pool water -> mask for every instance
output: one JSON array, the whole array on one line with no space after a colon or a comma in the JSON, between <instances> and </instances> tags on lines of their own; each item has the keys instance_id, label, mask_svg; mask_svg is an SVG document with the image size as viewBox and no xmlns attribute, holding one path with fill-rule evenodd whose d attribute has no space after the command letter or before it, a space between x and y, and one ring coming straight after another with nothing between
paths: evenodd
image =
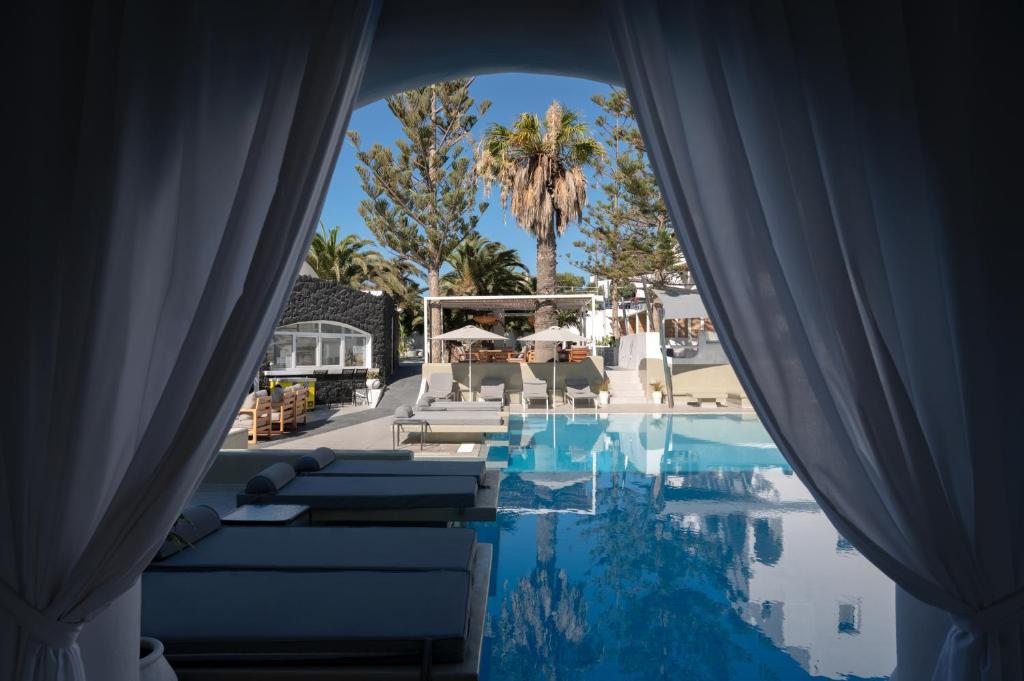
<instances>
[{"instance_id":1,"label":"pool water","mask_svg":"<svg viewBox=\"0 0 1024 681\"><path fill-rule=\"evenodd\" d=\"M507 441L491 444L488 465L504 466L498 523L477 525L481 540L496 545L481 678L491 681L642 679L730 680L887 679L896 664L893 585L850 546L830 524L755 417L715 415L512 415Z\"/></svg>"}]
</instances>

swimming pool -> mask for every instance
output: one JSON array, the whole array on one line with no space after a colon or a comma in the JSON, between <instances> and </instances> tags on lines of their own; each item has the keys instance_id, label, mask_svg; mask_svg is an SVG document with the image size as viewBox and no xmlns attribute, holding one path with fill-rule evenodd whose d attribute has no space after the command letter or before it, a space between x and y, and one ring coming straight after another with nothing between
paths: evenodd
<instances>
[{"instance_id":1,"label":"swimming pool","mask_svg":"<svg viewBox=\"0 0 1024 681\"><path fill-rule=\"evenodd\" d=\"M481 540L495 543L496 556L485 641L483 678L492 681L643 679L732 680L887 679L896 664L893 585L838 535L754 417L717 415L512 415L507 443L492 444L489 461L505 467L497 523L479 525Z\"/></svg>"}]
</instances>

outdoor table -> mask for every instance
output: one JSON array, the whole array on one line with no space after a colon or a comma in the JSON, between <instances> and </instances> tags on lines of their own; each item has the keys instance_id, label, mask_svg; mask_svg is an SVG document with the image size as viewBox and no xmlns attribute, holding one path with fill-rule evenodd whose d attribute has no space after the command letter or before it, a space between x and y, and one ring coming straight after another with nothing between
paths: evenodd
<instances>
[{"instance_id":1,"label":"outdoor table","mask_svg":"<svg viewBox=\"0 0 1024 681\"><path fill-rule=\"evenodd\" d=\"M400 419L396 418L392 423L392 434L393 450L398 448L400 435L402 431L402 427L407 425L418 426L420 430L420 450L423 450L424 443L427 424L426 420L413 418L404 418Z\"/></svg>"},{"instance_id":2,"label":"outdoor table","mask_svg":"<svg viewBox=\"0 0 1024 681\"><path fill-rule=\"evenodd\" d=\"M297 504L253 504L241 506L223 518L221 522L225 525L247 526L260 525L309 525L310 519L309 506Z\"/></svg>"}]
</instances>

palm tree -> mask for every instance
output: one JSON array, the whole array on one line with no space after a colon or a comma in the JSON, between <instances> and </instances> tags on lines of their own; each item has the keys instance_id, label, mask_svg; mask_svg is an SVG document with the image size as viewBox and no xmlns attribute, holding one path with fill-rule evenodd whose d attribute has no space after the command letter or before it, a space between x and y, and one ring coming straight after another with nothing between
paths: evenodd
<instances>
[{"instance_id":1,"label":"palm tree","mask_svg":"<svg viewBox=\"0 0 1024 681\"><path fill-rule=\"evenodd\" d=\"M502 205L512 214L519 226L535 237L537 242L537 293L554 295L556 286L557 236L563 234L569 223L581 221L587 196L587 182L583 168L595 164L603 155L603 149L591 134L578 113L565 109L556 101L547 110L543 124L534 113L522 113L510 128L495 123L486 132L479 155L478 170L485 183L486 193L494 182L500 184ZM557 316L555 303L543 300L536 310L536 328L543 329L555 323Z\"/></svg>"},{"instance_id":2,"label":"palm tree","mask_svg":"<svg viewBox=\"0 0 1024 681\"><path fill-rule=\"evenodd\" d=\"M446 292L451 295L508 295L527 294L531 292L531 283L526 268L515 250L507 248L502 244L487 239L479 235L475 234L466 238L452 253L447 260L452 269L442 277L442 284Z\"/></svg>"},{"instance_id":3,"label":"palm tree","mask_svg":"<svg viewBox=\"0 0 1024 681\"><path fill-rule=\"evenodd\" d=\"M406 264L390 260L376 250L371 249L372 242L351 234L339 239L339 226L333 226L329 231L321 221L320 227L312 242L306 260L320 278L342 283L350 287L360 289L371 288L381 290L398 300L404 296L412 272Z\"/></svg>"}]
</instances>

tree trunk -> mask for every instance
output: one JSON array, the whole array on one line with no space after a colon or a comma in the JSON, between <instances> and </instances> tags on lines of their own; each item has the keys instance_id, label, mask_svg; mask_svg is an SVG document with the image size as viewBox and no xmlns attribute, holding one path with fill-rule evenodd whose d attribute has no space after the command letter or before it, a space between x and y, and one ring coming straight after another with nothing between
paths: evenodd
<instances>
[{"instance_id":1,"label":"tree trunk","mask_svg":"<svg viewBox=\"0 0 1024 681\"><path fill-rule=\"evenodd\" d=\"M619 314L618 306L619 302L618 295L618 285L616 282L612 282L610 288L610 297L612 310L611 315L611 323L612 331L611 335L617 340L620 336L620 331L618 322Z\"/></svg>"},{"instance_id":2,"label":"tree trunk","mask_svg":"<svg viewBox=\"0 0 1024 681\"><path fill-rule=\"evenodd\" d=\"M443 342L439 340L435 340L442 332L442 312L438 303L432 303L428 307L430 335L431 339L430 344L430 358L432 362L443 362L442 349ZM441 294L439 269L430 269L428 272L428 294L431 296L438 296Z\"/></svg>"},{"instance_id":3,"label":"tree trunk","mask_svg":"<svg viewBox=\"0 0 1024 681\"><path fill-rule=\"evenodd\" d=\"M542 295L556 293L556 275L557 255L556 234L552 227L545 236L537 236L537 293ZM541 300L535 312L535 331L539 331L549 328L557 323L557 309L553 301ZM547 343L541 343L536 346L536 361L541 362L549 361L554 358L553 344Z\"/></svg>"}]
</instances>

